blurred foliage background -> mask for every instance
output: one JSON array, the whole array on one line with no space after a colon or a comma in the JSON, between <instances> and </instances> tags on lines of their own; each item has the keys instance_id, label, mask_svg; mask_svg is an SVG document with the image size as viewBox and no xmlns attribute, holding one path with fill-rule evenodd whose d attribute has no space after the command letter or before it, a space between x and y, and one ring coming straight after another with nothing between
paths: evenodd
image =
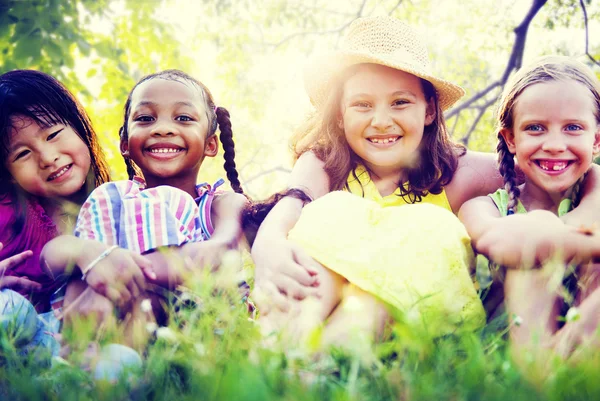
<instances>
[{"instance_id":1,"label":"blurred foliage background","mask_svg":"<svg viewBox=\"0 0 600 401\"><path fill-rule=\"evenodd\" d=\"M544 54L563 54L578 57L600 73L600 45L600 0L267 0L263 1L235 0L0 0L0 73L17 68L39 69L55 76L69 87L83 102L91 116L109 159L114 179L125 178L125 168L118 150L118 128L122 125L124 101L135 82L144 75L168 68L182 69L204 82L214 94L218 104L231 111L237 150L236 158L244 188L252 197L263 197L283 187L291 167L288 140L294 128L311 107L302 85L302 65L313 52L335 48L351 21L360 15L391 14L421 29L428 43L435 71L441 76L459 84L467 90L467 100L501 78L507 67L515 39L514 29L535 9L524 40L522 62ZM501 84L458 113L449 114L448 125L455 139L476 150L493 151L495 144L493 112ZM211 181L224 174L220 157L205 161L199 180Z\"/></svg>"}]
</instances>

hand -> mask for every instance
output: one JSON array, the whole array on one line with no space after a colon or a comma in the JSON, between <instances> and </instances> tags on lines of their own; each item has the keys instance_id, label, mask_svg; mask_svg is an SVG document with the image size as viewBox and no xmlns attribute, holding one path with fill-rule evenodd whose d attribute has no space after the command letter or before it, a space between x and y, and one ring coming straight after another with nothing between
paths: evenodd
<instances>
[{"instance_id":1,"label":"hand","mask_svg":"<svg viewBox=\"0 0 600 401\"><path fill-rule=\"evenodd\" d=\"M23 262L32 256L32 250L27 250L0 261L0 289L5 288L12 289L18 291L22 290L28 292L41 290L41 284L33 281L25 277L13 276L6 276L5 272ZM4 245L0 242L0 251Z\"/></svg>"},{"instance_id":2,"label":"hand","mask_svg":"<svg viewBox=\"0 0 600 401\"><path fill-rule=\"evenodd\" d=\"M75 319L84 318L92 318L98 323L106 323L115 319L114 308L113 302L107 298L92 290L93 289L82 282L73 281L68 287L65 296L65 300L69 299L69 303L65 302L62 315L66 320L70 322Z\"/></svg>"},{"instance_id":3,"label":"hand","mask_svg":"<svg viewBox=\"0 0 600 401\"><path fill-rule=\"evenodd\" d=\"M256 240L252 249L252 256L256 266L255 273L255 288L252 297L260 311L263 315L268 313L272 306L284 311L288 310L290 305L287 297L300 300L310 296L318 296L319 281L317 276L318 268L317 264L303 249L284 238L268 238L259 236Z\"/></svg>"},{"instance_id":4,"label":"hand","mask_svg":"<svg viewBox=\"0 0 600 401\"><path fill-rule=\"evenodd\" d=\"M544 262L553 257L561 257L566 263L577 257L583 259L590 256L594 252L593 240L584 234L579 232L574 228L566 225L555 215L548 211L536 210L525 214L516 214L500 218L473 244L477 251L485 255L493 261L504 266L514 268L531 268Z\"/></svg>"},{"instance_id":5,"label":"hand","mask_svg":"<svg viewBox=\"0 0 600 401\"><path fill-rule=\"evenodd\" d=\"M147 258L134 252L121 248L117 248L93 267L88 273L86 277L86 281L93 290L109 299L117 305L123 305L140 295L145 288L146 282L145 276L151 279L155 278L151 263ZM93 259L107 249L106 245L93 241L95 242L94 251L86 250L85 254L80 257L77 264L82 270L91 263ZM94 257L88 256L90 253Z\"/></svg>"},{"instance_id":6,"label":"hand","mask_svg":"<svg viewBox=\"0 0 600 401\"><path fill-rule=\"evenodd\" d=\"M221 263L223 255L229 248L227 243L211 239L210 240L199 242L190 242L183 245L184 254L187 259L185 265L189 270L192 270L209 268L213 271L217 270Z\"/></svg>"}]
</instances>

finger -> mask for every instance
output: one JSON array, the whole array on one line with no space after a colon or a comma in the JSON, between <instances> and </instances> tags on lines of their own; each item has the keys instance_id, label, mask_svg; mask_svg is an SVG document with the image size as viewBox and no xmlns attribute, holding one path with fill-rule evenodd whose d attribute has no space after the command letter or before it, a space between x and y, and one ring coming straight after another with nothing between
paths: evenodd
<instances>
[{"instance_id":1,"label":"finger","mask_svg":"<svg viewBox=\"0 0 600 401\"><path fill-rule=\"evenodd\" d=\"M310 276L314 276L317 275L320 269L320 264L317 262L301 248L295 245L292 250L293 250L293 256L295 261L302 267L307 271Z\"/></svg>"},{"instance_id":2,"label":"finger","mask_svg":"<svg viewBox=\"0 0 600 401\"><path fill-rule=\"evenodd\" d=\"M0 289L4 288L16 290L37 291L41 290L42 286L38 283L23 277L6 276L0 280Z\"/></svg>"},{"instance_id":3,"label":"finger","mask_svg":"<svg viewBox=\"0 0 600 401\"><path fill-rule=\"evenodd\" d=\"M291 261L281 268L281 273L289 277L301 285L305 286L310 287L318 286L320 284L318 275L312 275L301 265L297 263Z\"/></svg>"},{"instance_id":4,"label":"finger","mask_svg":"<svg viewBox=\"0 0 600 401\"><path fill-rule=\"evenodd\" d=\"M15 277L16 281L15 285L12 288L28 291L34 291L36 292L41 290L42 289L42 285L41 284L23 277Z\"/></svg>"},{"instance_id":5,"label":"finger","mask_svg":"<svg viewBox=\"0 0 600 401\"><path fill-rule=\"evenodd\" d=\"M123 283L126 283L129 288L132 285L138 286L137 287L142 290L145 289L146 283L145 277L143 272L138 264L133 260L129 262L125 269L126 273L124 278ZM140 255L135 255L136 256Z\"/></svg>"},{"instance_id":6,"label":"finger","mask_svg":"<svg viewBox=\"0 0 600 401\"><path fill-rule=\"evenodd\" d=\"M301 300L309 296L318 296L318 288L302 286L294 280L287 276L283 275L278 275L273 277L272 281L282 293L287 294L287 296L298 300Z\"/></svg>"},{"instance_id":7,"label":"finger","mask_svg":"<svg viewBox=\"0 0 600 401\"><path fill-rule=\"evenodd\" d=\"M104 292L99 294L103 295L110 300L115 304L119 304L120 302L121 297L121 293L116 289L112 287L107 286L104 291Z\"/></svg>"},{"instance_id":8,"label":"finger","mask_svg":"<svg viewBox=\"0 0 600 401\"><path fill-rule=\"evenodd\" d=\"M265 282L261 288L264 294L263 301L263 307L266 307L270 311L274 307L284 312L289 311L290 307L290 303L286 296L280 293L280 292L274 283L270 282ZM259 310L262 314L262 309L259 308Z\"/></svg>"},{"instance_id":9,"label":"finger","mask_svg":"<svg viewBox=\"0 0 600 401\"><path fill-rule=\"evenodd\" d=\"M27 250L16 255L14 255L0 262L0 274L4 273L6 270L11 268L21 263L33 255L33 253L31 250Z\"/></svg>"}]
</instances>

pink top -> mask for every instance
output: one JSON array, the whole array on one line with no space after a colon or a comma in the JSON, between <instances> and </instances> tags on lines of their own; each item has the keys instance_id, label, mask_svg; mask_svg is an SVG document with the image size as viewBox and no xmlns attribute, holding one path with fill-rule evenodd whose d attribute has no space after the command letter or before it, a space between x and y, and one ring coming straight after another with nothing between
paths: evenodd
<instances>
[{"instance_id":1,"label":"pink top","mask_svg":"<svg viewBox=\"0 0 600 401\"><path fill-rule=\"evenodd\" d=\"M60 284L45 274L40 265L40 254L45 244L59 234L56 226L41 205L34 199L26 199L24 207L26 218L21 227L14 227L17 216L14 206L14 200L7 198L0 201L0 241L4 246L0 251L0 261L30 249L34 254L22 263L6 271L5 276L23 276L42 285L42 289L38 292L29 293L21 290L21 294L29 299L39 312L44 312L49 310L50 297Z\"/></svg>"}]
</instances>

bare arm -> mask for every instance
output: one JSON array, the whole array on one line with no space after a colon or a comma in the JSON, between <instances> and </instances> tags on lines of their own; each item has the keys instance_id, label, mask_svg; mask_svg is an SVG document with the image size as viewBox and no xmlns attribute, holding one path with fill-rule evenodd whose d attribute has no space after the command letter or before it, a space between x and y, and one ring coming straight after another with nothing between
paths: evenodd
<instances>
[{"instance_id":1,"label":"bare arm","mask_svg":"<svg viewBox=\"0 0 600 401\"><path fill-rule=\"evenodd\" d=\"M562 217L563 221L568 224L576 227L583 226L600 226L600 166L596 165L592 165L586 177L582 191L582 197L580 203L577 208L574 209Z\"/></svg>"},{"instance_id":2,"label":"bare arm","mask_svg":"<svg viewBox=\"0 0 600 401\"><path fill-rule=\"evenodd\" d=\"M145 286L145 279L144 274L149 277L153 277L152 265L147 259L140 255L125 249L117 248L107 253L110 247L96 240L88 240L69 235L61 235L48 242L44 247L40 256L40 264L47 274L55 279L66 274L71 275L75 269L82 272L94 265L87 273L85 280L90 287L100 294L105 296L117 303L128 302L132 297L136 297ZM101 259L99 255L104 255Z\"/></svg>"},{"instance_id":3,"label":"bare arm","mask_svg":"<svg viewBox=\"0 0 600 401\"><path fill-rule=\"evenodd\" d=\"M467 150L466 154L459 158L457 170L451 182L445 187L445 191L453 211L457 214L464 202L479 196L484 196L495 191L503 186L503 180L497 168L496 158L495 154L470 151Z\"/></svg>"}]
</instances>

